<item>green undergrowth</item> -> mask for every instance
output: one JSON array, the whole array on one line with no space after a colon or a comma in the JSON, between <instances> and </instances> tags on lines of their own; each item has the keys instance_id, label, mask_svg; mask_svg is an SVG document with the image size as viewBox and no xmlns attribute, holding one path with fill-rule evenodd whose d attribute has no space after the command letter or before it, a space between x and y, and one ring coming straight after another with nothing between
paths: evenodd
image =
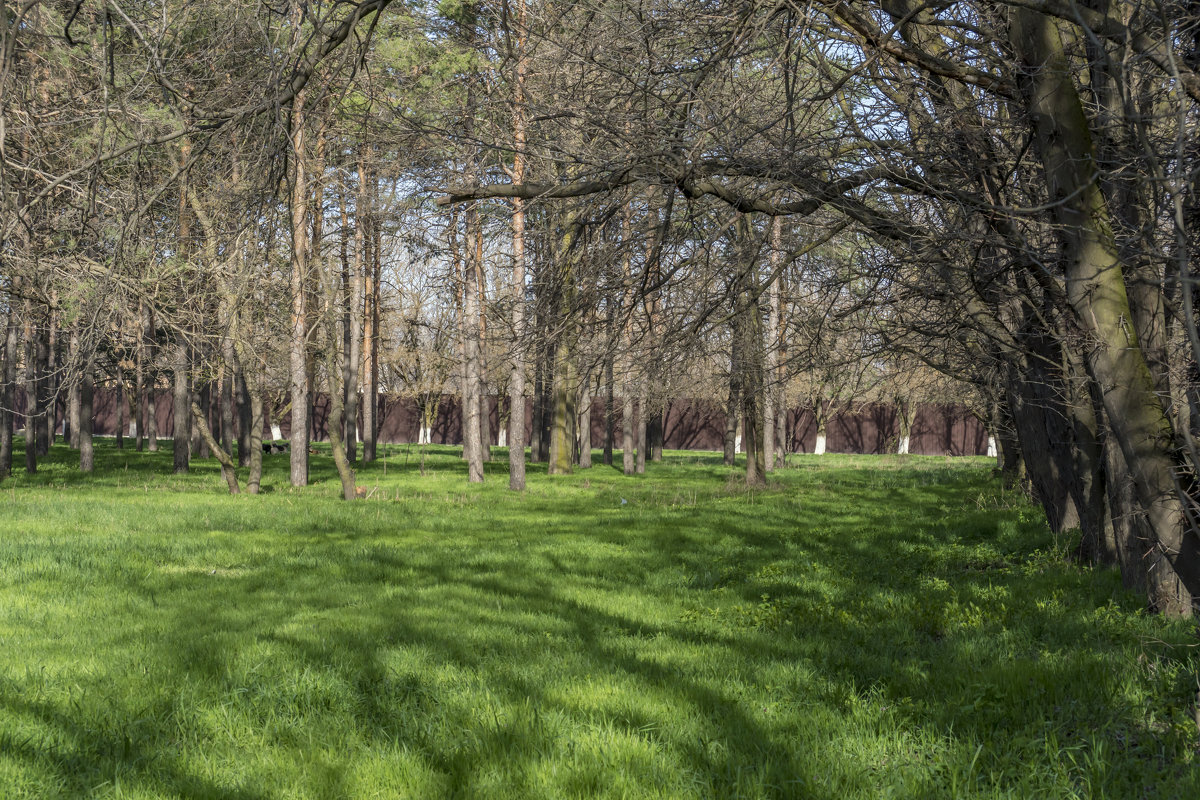
<instances>
[{"instance_id":1,"label":"green undergrowth","mask_svg":"<svg viewBox=\"0 0 1200 800\"><path fill-rule=\"evenodd\" d=\"M358 473L369 499L343 503L329 457L314 455L311 487L287 486L287 455L267 456L264 495L229 497L214 462L198 462L190 476L170 475L170 452L139 453L100 442L95 476L79 476L70 451L57 445L34 477L20 473L0 484L0 798L725 798L1028 797L1192 798L1200 795L1196 702L1200 657L1193 627L1145 615L1114 574L1074 566L1030 506L1001 490L983 458L797 456L762 490L748 491L717 454L673 453L635 479L603 466L552 479L531 464L528 492L507 492L507 455L499 449L483 486L469 486L455 449L395 446Z\"/></svg>"}]
</instances>

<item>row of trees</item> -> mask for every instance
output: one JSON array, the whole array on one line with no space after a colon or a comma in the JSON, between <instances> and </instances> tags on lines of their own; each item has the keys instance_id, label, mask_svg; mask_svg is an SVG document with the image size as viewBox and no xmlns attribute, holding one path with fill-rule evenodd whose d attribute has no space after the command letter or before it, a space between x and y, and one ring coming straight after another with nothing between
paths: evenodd
<instances>
[{"instance_id":1,"label":"row of trees","mask_svg":"<svg viewBox=\"0 0 1200 800\"><path fill-rule=\"evenodd\" d=\"M1200 96L1200 8L1171 0L1003 0L931 5L910 0L757 0L655 3L644 0L447 0L437 5L381 1L289 3L6 2L0 35L1 261L7 318L1 414L22 383L35 420L54 396L68 396L87 469L87 400L95 374L127 377L139 418L157 381L173 383L177 469L186 469L191 425L238 489L235 432L255 490L266 396L291 416L292 483L306 483L312 393L330 392L332 445L346 497L353 498L360 414L364 460L374 459L375 397L381 388L435 398L450 384L463 395L469 479L482 481L489 437L481 396L506 393L511 487L524 486L524 402L533 402L533 455L563 473L591 455L578 416L596 393L608 397L628 473L653 450L662 415L631 413L671 395L718 396L740 412L750 482L776 463L781 406L803 395L819 410L851 392L910 406L922 387L968 399L989 420L1009 481L1030 491L1055 529L1082 531L1081 558L1116 565L1164 613L1189 614L1200 591L1200 542L1194 517L1197 350L1191 265L1196 249L1196 104ZM12 419L0 426L0 463L11 450Z\"/></svg>"}]
</instances>

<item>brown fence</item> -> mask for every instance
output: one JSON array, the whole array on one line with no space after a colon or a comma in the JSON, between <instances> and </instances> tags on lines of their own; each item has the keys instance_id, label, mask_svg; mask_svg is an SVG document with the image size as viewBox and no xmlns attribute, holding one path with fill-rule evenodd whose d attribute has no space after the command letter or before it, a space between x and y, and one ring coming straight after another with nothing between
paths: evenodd
<instances>
[{"instance_id":1,"label":"brown fence","mask_svg":"<svg viewBox=\"0 0 1200 800\"><path fill-rule=\"evenodd\" d=\"M987 450L987 432L981 422L961 406L950 404L925 404L918 408L910 435L910 452L917 454L952 455L984 455ZM827 428L827 451L876 454L895 452L899 437L899 424L894 406L867 403L835 416ZM669 449L720 450L723 446L726 416L719 403L694 399L683 399L669 402L664 415L664 446ZM421 423L420 407L414 398L380 396L376 402L380 442L409 443L418 441ZM456 396L442 395L430 428L430 440L436 444L460 444L462 440L462 413ZM812 452L816 438L816 421L810 409L789 409L786 428L791 452ZM97 388L94 399L94 430L97 435L115 435L117 428L119 394L112 388ZM173 435L172 399L168 392L158 392L154 404L159 436L167 439ZM318 395L313 406L311 438L324 441L330 406L326 395ZM594 400L591 419L593 446L602 446L606 425L606 410L603 398ZM286 439L290 432L290 415L281 415L267 403L263 435L269 438L273 421ZM507 404L502 398L490 397L489 406L493 444L497 443L501 413ZM17 428L23 426L24 392L16 392ZM65 410L61 401L56 407L56 430L61 432ZM616 410L615 435L619 446L621 422L619 404ZM530 431L531 411L526 403L526 432ZM214 407L212 414L215 431L218 410Z\"/></svg>"}]
</instances>

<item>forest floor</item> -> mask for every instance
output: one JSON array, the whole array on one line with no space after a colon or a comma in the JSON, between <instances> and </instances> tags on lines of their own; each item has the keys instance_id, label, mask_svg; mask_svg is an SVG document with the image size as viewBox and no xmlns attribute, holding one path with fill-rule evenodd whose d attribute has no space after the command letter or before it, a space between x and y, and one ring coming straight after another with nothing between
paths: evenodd
<instances>
[{"instance_id":1,"label":"forest floor","mask_svg":"<svg viewBox=\"0 0 1200 800\"><path fill-rule=\"evenodd\" d=\"M229 497L213 461L197 463L189 476L170 475L170 446L156 454L119 451L111 440L98 443L96 475L80 476L73 452L57 445L34 477L20 473L0 484L0 796L7 798L611 798L1200 797L1196 701L1200 680L1200 649L1194 626L1146 616L1115 574L1072 565L1071 542L1053 539L1035 509L1000 488L984 458L798 456L762 490L748 491L717 454L678 452L635 479L603 466L554 479L532 464L526 493L508 493L506 453L499 449L482 487L467 485L463 463L451 447L419 448L389 445L386 458L359 471L370 499L344 503L328 456L313 456L312 487L287 487L287 454L267 456L264 495Z\"/></svg>"}]
</instances>

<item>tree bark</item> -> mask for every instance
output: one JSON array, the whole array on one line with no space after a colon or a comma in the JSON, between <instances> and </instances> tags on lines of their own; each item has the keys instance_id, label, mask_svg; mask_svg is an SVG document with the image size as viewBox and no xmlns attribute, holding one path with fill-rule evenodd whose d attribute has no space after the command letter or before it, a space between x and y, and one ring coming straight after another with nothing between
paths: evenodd
<instances>
[{"instance_id":1,"label":"tree bark","mask_svg":"<svg viewBox=\"0 0 1200 800\"><path fill-rule=\"evenodd\" d=\"M578 416L579 446L579 467L586 469L592 467L592 443L591 430L593 397L585 392L580 399L580 408Z\"/></svg>"},{"instance_id":2,"label":"tree bark","mask_svg":"<svg viewBox=\"0 0 1200 800\"><path fill-rule=\"evenodd\" d=\"M174 363L174 388L172 400L174 428L173 439L174 467L175 473L185 473L189 471L191 433L189 408L191 393L189 382L189 347L181 337L177 342Z\"/></svg>"},{"instance_id":3,"label":"tree bark","mask_svg":"<svg viewBox=\"0 0 1200 800\"><path fill-rule=\"evenodd\" d=\"M292 486L300 487L308 485L309 404L307 306L309 228L307 223L308 209L308 188L305 131L306 120L305 105L307 93L302 89L295 97L290 115L291 173L290 177L291 263L289 287L291 303L290 334L288 347L289 363L289 385L291 404L291 421L289 441L290 481Z\"/></svg>"},{"instance_id":4,"label":"tree bark","mask_svg":"<svg viewBox=\"0 0 1200 800\"><path fill-rule=\"evenodd\" d=\"M615 402L613 356L611 351L605 359L605 434L603 446L603 464L608 467L613 465L615 423Z\"/></svg>"},{"instance_id":5,"label":"tree bark","mask_svg":"<svg viewBox=\"0 0 1200 800\"><path fill-rule=\"evenodd\" d=\"M24 434L25 448L25 466L27 474L34 474L37 470L37 457L36 424L40 411L38 403L35 340L35 327L33 323L33 305L31 300L27 298L24 304L25 374L25 394L26 400Z\"/></svg>"},{"instance_id":6,"label":"tree bark","mask_svg":"<svg viewBox=\"0 0 1200 800\"><path fill-rule=\"evenodd\" d=\"M1012 9L1011 44L1028 69L1021 81L1059 232L1062 241L1067 297L1078 323L1093 343L1087 353L1087 370L1098 386L1106 416L1132 476L1139 505L1145 512L1153 538L1151 601L1155 608L1171 616L1190 616L1195 597L1200 596L1200 539L1187 527L1183 503L1174 482L1179 463L1174 452L1174 431L1156 392L1153 375L1130 322L1132 316L1108 207L1097 180L1096 155L1083 105L1074 87L1071 69L1058 25L1046 16L1026 9Z\"/></svg>"},{"instance_id":7,"label":"tree bark","mask_svg":"<svg viewBox=\"0 0 1200 800\"><path fill-rule=\"evenodd\" d=\"M80 446L79 434L81 417L81 405L79 377L75 375L69 378L67 421L69 432L67 437L69 446L73 449L78 450ZM72 366L72 371L77 370L80 361L78 328L73 326L69 336L68 353L68 358Z\"/></svg>"},{"instance_id":8,"label":"tree bark","mask_svg":"<svg viewBox=\"0 0 1200 800\"><path fill-rule=\"evenodd\" d=\"M157 393L157 373L152 367L147 380L146 400L145 401L147 448L149 452L157 452L158 446ZM147 308L144 335L146 345L146 358L148 363L153 365L156 355L154 315L153 308Z\"/></svg>"},{"instance_id":9,"label":"tree bark","mask_svg":"<svg viewBox=\"0 0 1200 800\"><path fill-rule=\"evenodd\" d=\"M86 359L79 378L80 412L79 433L80 471L86 473L92 473L94 469L94 450L93 437L94 415L93 401L94 397L94 358L89 355Z\"/></svg>"},{"instance_id":10,"label":"tree bark","mask_svg":"<svg viewBox=\"0 0 1200 800\"><path fill-rule=\"evenodd\" d=\"M207 416L199 402L198 393L194 393L189 405L190 411L197 430L209 449L221 465L222 475L226 481L230 494L235 495L241 493L236 475L235 466L229 453L224 450L213 435L207 420Z\"/></svg>"},{"instance_id":11,"label":"tree bark","mask_svg":"<svg viewBox=\"0 0 1200 800\"><path fill-rule=\"evenodd\" d=\"M12 471L14 428L14 416L13 409L15 397L16 369L18 346L17 320L15 298L10 294L5 326L4 357L3 372L0 376L0 479L8 477Z\"/></svg>"},{"instance_id":12,"label":"tree bark","mask_svg":"<svg viewBox=\"0 0 1200 800\"><path fill-rule=\"evenodd\" d=\"M568 474L572 473L574 444L573 430L576 413L576 396L577 390L573 355L566 340L566 334L562 334L555 351L553 390L553 412L549 451L548 474Z\"/></svg>"}]
</instances>

